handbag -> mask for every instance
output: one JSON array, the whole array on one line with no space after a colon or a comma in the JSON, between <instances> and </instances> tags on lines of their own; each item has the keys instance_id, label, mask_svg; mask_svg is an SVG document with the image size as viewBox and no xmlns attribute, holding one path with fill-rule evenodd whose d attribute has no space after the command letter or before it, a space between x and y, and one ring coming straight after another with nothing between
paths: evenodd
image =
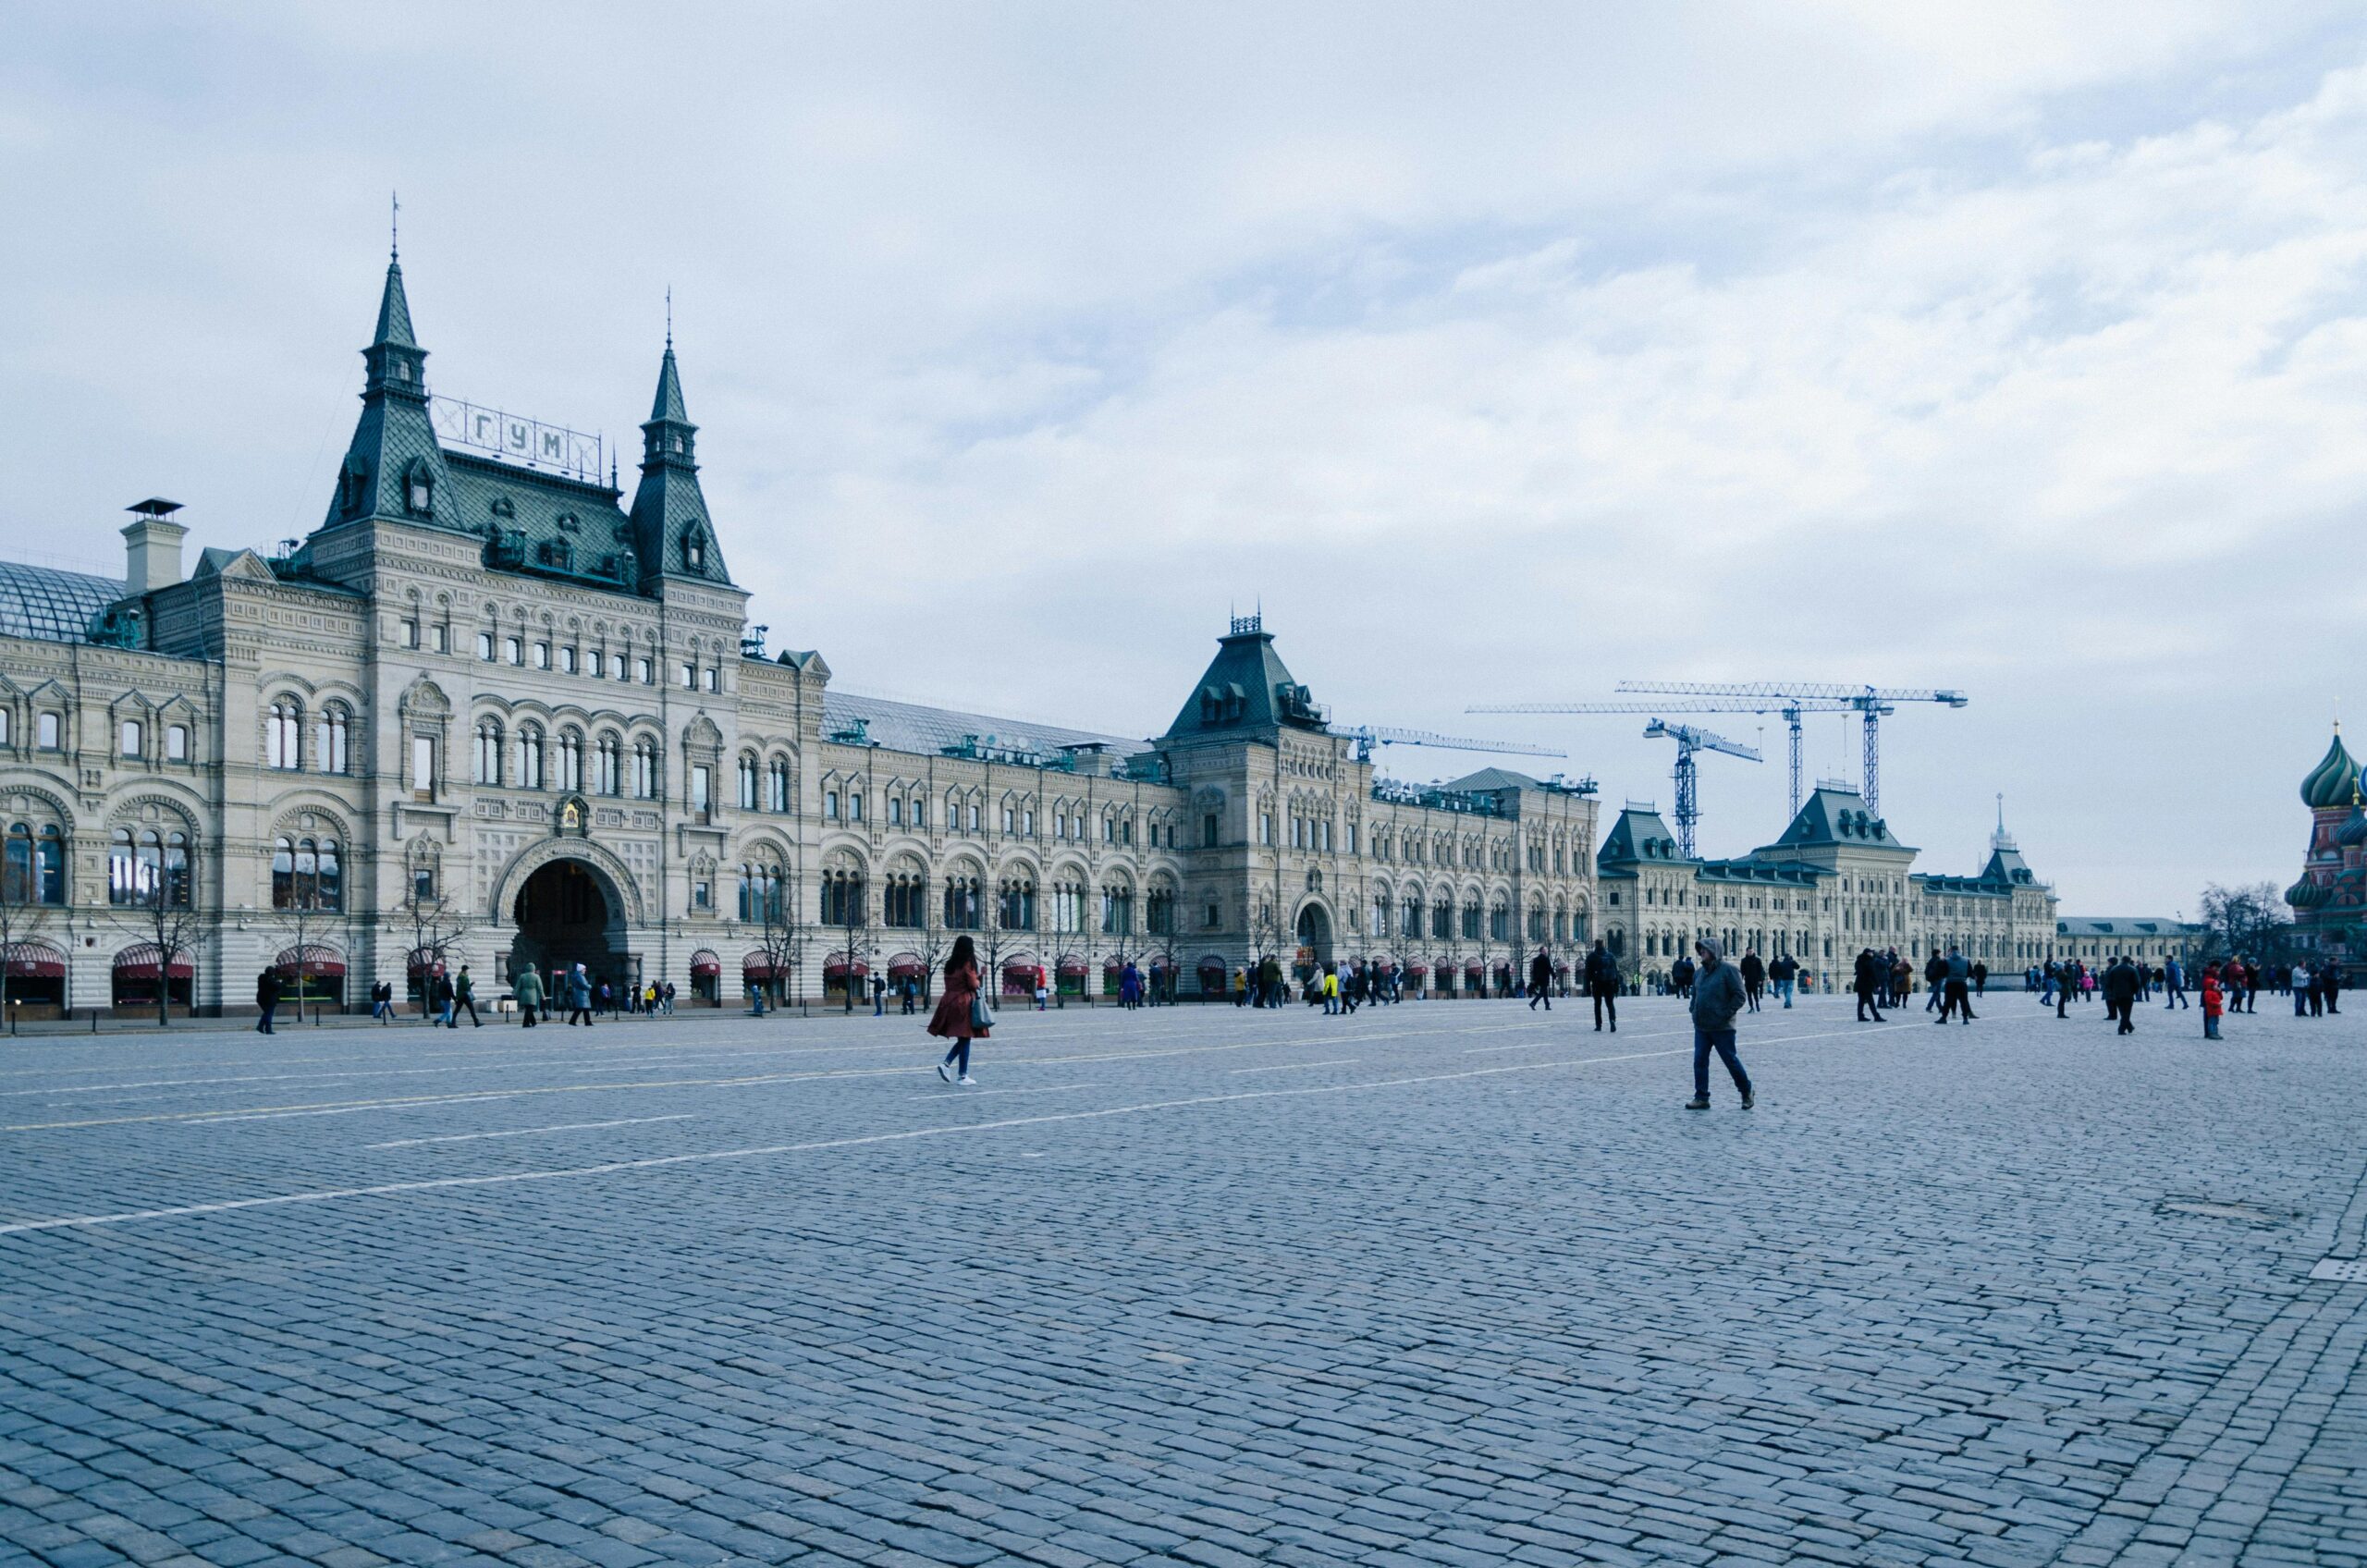
<instances>
[{"instance_id":1,"label":"handbag","mask_svg":"<svg viewBox=\"0 0 2367 1568\"><path fill-rule=\"evenodd\" d=\"M975 1030L985 1031L992 1026L992 1014L982 994L974 994L969 1009L969 1023Z\"/></svg>"}]
</instances>

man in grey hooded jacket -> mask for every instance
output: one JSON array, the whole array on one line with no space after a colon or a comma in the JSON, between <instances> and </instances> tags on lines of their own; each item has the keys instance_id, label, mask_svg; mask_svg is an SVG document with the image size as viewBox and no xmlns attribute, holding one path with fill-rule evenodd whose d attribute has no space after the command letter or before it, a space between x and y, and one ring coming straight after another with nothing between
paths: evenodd
<instances>
[{"instance_id":1,"label":"man in grey hooded jacket","mask_svg":"<svg viewBox=\"0 0 2367 1568\"><path fill-rule=\"evenodd\" d=\"M1722 949L1714 939L1704 938L1695 943L1699 961L1689 1004L1695 1030L1694 1064L1694 1097L1686 1105L1687 1109L1705 1110L1710 1108L1708 1063L1713 1048L1724 1063L1740 1095L1742 1107L1748 1110L1755 1105L1752 1084L1736 1055L1735 1019L1747 1001L1747 991L1734 965L1724 962Z\"/></svg>"}]
</instances>

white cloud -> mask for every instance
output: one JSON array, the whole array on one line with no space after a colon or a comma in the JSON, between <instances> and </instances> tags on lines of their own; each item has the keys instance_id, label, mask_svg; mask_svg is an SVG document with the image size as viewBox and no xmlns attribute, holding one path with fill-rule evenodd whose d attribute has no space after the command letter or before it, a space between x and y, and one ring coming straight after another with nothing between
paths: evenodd
<instances>
[{"instance_id":1,"label":"white cloud","mask_svg":"<svg viewBox=\"0 0 2367 1568\"><path fill-rule=\"evenodd\" d=\"M2366 481L2362 36L2335 7L2164 4L2138 30L2106 8L2024 3L1977 7L1532 8L758 8L707 18L425 9L375 19L309 6L197 24L166 10L34 19L1 73L0 196L40 219L0 237L0 282L24 308L0 319L0 545L89 536L132 494L185 494L201 534L262 542L310 525L350 411L383 190L404 188L412 299L439 386L631 435L654 372L658 288L678 285L688 387L727 551L780 643L822 645L845 680L1147 730L1166 722L1227 602L1263 594L1295 667L1344 717L1469 730L1466 700L1603 693L1622 675L1810 676L1970 686L1972 709L1895 719L1885 803L1944 864L1971 860L1999 787L2035 860L2078 906L2188 903L2200 879L2282 875L2299 839L2288 796L2361 640L2346 552ZM1775 831L1782 774L1713 769L1707 841L1734 850ZM1612 795L1666 793L1637 726L1569 730ZM1854 739L1827 725L1818 754L1854 769Z\"/></svg>"}]
</instances>

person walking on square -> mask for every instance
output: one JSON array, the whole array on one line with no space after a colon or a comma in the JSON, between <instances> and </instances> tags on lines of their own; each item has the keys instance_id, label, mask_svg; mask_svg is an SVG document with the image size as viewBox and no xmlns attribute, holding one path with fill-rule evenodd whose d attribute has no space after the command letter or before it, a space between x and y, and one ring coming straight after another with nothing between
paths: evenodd
<instances>
[{"instance_id":1,"label":"person walking on square","mask_svg":"<svg viewBox=\"0 0 2367 1568\"><path fill-rule=\"evenodd\" d=\"M1753 1085L1737 1056L1735 1018L1747 1002L1746 991L1735 966L1723 962L1722 949L1714 938L1703 938L1695 943L1701 961L1695 976L1689 1008L1694 1028L1694 1096L1685 1108L1695 1111L1710 1109L1708 1062L1714 1049L1731 1075L1745 1110L1755 1106Z\"/></svg>"},{"instance_id":2,"label":"person walking on square","mask_svg":"<svg viewBox=\"0 0 2367 1568\"><path fill-rule=\"evenodd\" d=\"M254 1031L267 1035L275 1034L274 1016L282 991L276 971L267 968L259 973L257 983L257 1004L260 1015Z\"/></svg>"},{"instance_id":3,"label":"person walking on square","mask_svg":"<svg viewBox=\"0 0 2367 1568\"><path fill-rule=\"evenodd\" d=\"M2222 989L2215 971L2205 968L2201 984L2201 1008L2205 1040L2221 1040L2220 1019L2224 1005Z\"/></svg>"},{"instance_id":4,"label":"person walking on square","mask_svg":"<svg viewBox=\"0 0 2367 1568\"><path fill-rule=\"evenodd\" d=\"M2317 972L2317 989L2323 997L2326 1014L2338 1015L2338 994L2343 986L2339 962L2328 962L2321 964Z\"/></svg>"},{"instance_id":5,"label":"person walking on square","mask_svg":"<svg viewBox=\"0 0 2367 1568\"><path fill-rule=\"evenodd\" d=\"M1528 977L1529 1009L1534 1011L1541 1000L1548 1013L1551 1011L1552 965L1551 958L1545 948L1540 947L1529 964Z\"/></svg>"},{"instance_id":6,"label":"person walking on square","mask_svg":"<svg viewBox=\"0 0 2367 1568\"><path fill-rule=\"evenodd\" d=\"M1854 987L1858 1004L1857 1021L1867 1022L1867 1012L1871 1010L1873 1022L1884 1022L1880 1004L1878 968L1880 962L1870 949L1862 949L1856 961L1854 974Z\"/></svg>"},{"instance_id":7,"label":"person walking on square","mask_svg":"<svg viewBox=\"0 0 2367 1568\"><path fill-rule=\"evenodd\" d=\"M1775 991L1787 1010L1793 1007L1796 979L1799 964L1787 953L1781 953L1770 967L1770 976Z\"/></svg>"},{"instance_id":8,"label":"person walking on square","mask_svg":"<svg viewBox=\"0 0 2367 1568\"><path fill-rule=\"evenodd\" d=\"M1969 1005L1969 966L1959 949L1952 946L1943 966L1944 1001L1938 1023L1944 1024L1952 1013L1960 1012L1964 1023L1968 1025L1975 1016Z\"/></svg>"},{"instance_id":9,"label":"person walking on square","mask_svg":"<svg viewBox=\"0 0 2367 1568\"><path fill-rule=\"evenodd\" d=\"M383 1023L394 1023L394 1012L391 997L392 990L391 982L382 982L372 988L372 1018Z\"/></svg>"},{"instance_id":10,"label":"person walking on square","mask_svg":"<svg viewBox=\"0 0 2367 1568\"><path fill-rule=\"evenodd\" d=\"M1679 997L1689 998L1696 974L1696 967L1691 960L1681 954L1671 966L1669 976L1670 988Z\"/></svg>"},{"instance_id":11,"label":"person walking on square","mask_svg":"<svg viewBox=\"0 0 2367 1568\"><path fill-rule=\"evenodd\" d=\"M1985 998L1985 984L1989 973L1985 962L1977 961L1970 965L1970 975L1972 986L1972 994L1976 997Z\"/></svg>"},{"instance_id":12,"label":"person walking on square","mask_svg":"<svg viewBox=\"0 0 2367 1568\"><path fill-rule=\"evenodd\" d=\"M579 1023L586 1027L595 1026L592 1011L593 991L586 966L578 962L567 976L567 1001L570 1011L567 1023L570 1027Z\"/></svg>"},{"instance_id":13,"label":"person walking on square","mask_svg":"<svg viewBox=\"0 0 2367 1568\"><path fill-rule=\"evenodd\" d=\"M2165 1011L2191 1005L2187 999L2185 972L2176 956L2168 958L2165 967L2163 983L2166 997Z\"/></svg>"},{"instance_id":14,"label":"person walking on square","mask_svg":"<svg viewBox=\"0 0 2367 1568\"><path fill-rule=\"evenodd\" d=\"M2103 978L2103 987L2107 1007L2107 1017L2117 1020L2116 1035L2125 1035L2134 1034L2133 1011L2140 986L2138 970L2126 955L2119 955L2107 969Z\"/></svg>"},{"instance_id":15,"label":"person walking on square","mask_svg":"<svg viewBox=\"0 0 2367 1568\"><path fill-rule=\"evenodd\" d=\"M944 991L926 1027L927 1035L953 1041L936 1069L939 1078L966 1086L975 1084L969 1071L972 1040L990 1036L991 1019L981 996L981 972L972 938L965 934L958 937L943 969Z\"/></svg>"},{"instance_id":16,"label":"person walking on square","mask_svg":"<svg viewBox=\"0 0 2367 1568\"><path fill-rule=\"evenodd\" d=\"M1753 949L1747 949L1737 966L1746 992L1748 1011L1755 1012L1760 1011L1766 977L1766 966Z\"/></svg>"},{"instance_id":17,"label":"person walking on square","mask_svg":"<svg viewBox=\"0 0 2367 1568\"><path fill-rule=\"evenodd\" d=\"M1583 979L1593 1004L1596 1032L1602 1032L1607 1011L1612 1033L1617 1031L1616 1002L1619 987L1619 976L1616 960L1609 953L1604 939L1597 937L1584 962Z\"/></svg>"},{"instance_id":18,"label":"person walking on square","mask_svg":"<svg viewBox=\"0 0 2367 1568\"><path fill-rule=\"evenodd\" d=\"M1945 982L1948 973L1948 964L1935 947L1924 967L1924 976L1927 987L1926 1012L1940 1011L1945 996ZM1946 1021L1944 1012L1941 1021Z\"/></svg>"},{"instance_id":19,"label":"person walking on square","mask_svg":"<svg viewBox=\"0 0 2367 1568\"><path fill-rule=\"evenodd\" d=\"M544 992L542 979L536 967L529 962L513 981L513 994L519 1009L522 1027L536 1027Z\"/></svg>"},{"instance_id":20,"label":"person walking on square","mask_svg":"<svg viewBox=\"0 0 2367 1568\"><path fill-rule=\"evenodd\" d=\"M468 965L464 963L461 967L454 989L454 1005L448 1015L450 1027L457 1030L458 1009L466 1008L475 1028L482 1028L482 1019L477 1011L474 1000L473 981Z\"/></svg>"},{"instance_id":21,"label":"person walking on square","mask_svg":"<svg viewBox=\"0 0 2367 1568\"><path fill-rule=\"evenodd\" d=\"M2315 981L2305 960L2290 966L2289 974L2294 1014L2297 1018L2308 1015L2309 1005L2314 993Z\"/></svg>"},{"instance_id":22,"label":"person walking on square","mask_svg":"<svg viewBox=\"0 0 2367 1568\"><path fill-rule=\"evenodd\" d=\"M2242 964L2245 1001L2244 1010L2248 1014L2255 1011L2261 978L2259 968L2249 961L2244 961Z\"/></svg>"},{"instance_id":23,"label":"person walking on square","mask_svg":"<svg viewBox=\"0 0 2367 1568\"><path fill-rule=\"evenodd\" d=\"M431 980L431 985L435 1022L445 1027L456 1027L454 1017L456 989L448 974L439 967Z\"/></svg>"}]
</instances>

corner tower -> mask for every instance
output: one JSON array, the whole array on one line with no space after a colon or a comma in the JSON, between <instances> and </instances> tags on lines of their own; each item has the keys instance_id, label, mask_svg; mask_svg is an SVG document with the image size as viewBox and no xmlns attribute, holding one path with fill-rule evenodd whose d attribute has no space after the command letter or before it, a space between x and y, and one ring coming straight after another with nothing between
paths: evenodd
<instances>
[{"instance_id":1,"label":"corner tower","mask_svg":"<svg viewBox=\"0 0 2367 1568\"><path fill-rule=\"evenodd\" d=\"M730 583L698 480L694 448L697 427L688 420L669 327L650 419L641 426L645 441L640 478L630 513L644 589L652 591L663 578L685 578L718 584Z\"/></svg>"},{"instance_id":2,"label":"corner tower","mask_svg":"<svg viewBox=\"0 0 2367 1568\"><path fill-rule=\"evenodd\" d=\"M375 519L449 526L449 475L429 420L424 362L428 353L415 340L399 257L390 257L373 339L363 352L366 367L363 409L338 474L324 529Z\"/></svg>"}]
</instances>

